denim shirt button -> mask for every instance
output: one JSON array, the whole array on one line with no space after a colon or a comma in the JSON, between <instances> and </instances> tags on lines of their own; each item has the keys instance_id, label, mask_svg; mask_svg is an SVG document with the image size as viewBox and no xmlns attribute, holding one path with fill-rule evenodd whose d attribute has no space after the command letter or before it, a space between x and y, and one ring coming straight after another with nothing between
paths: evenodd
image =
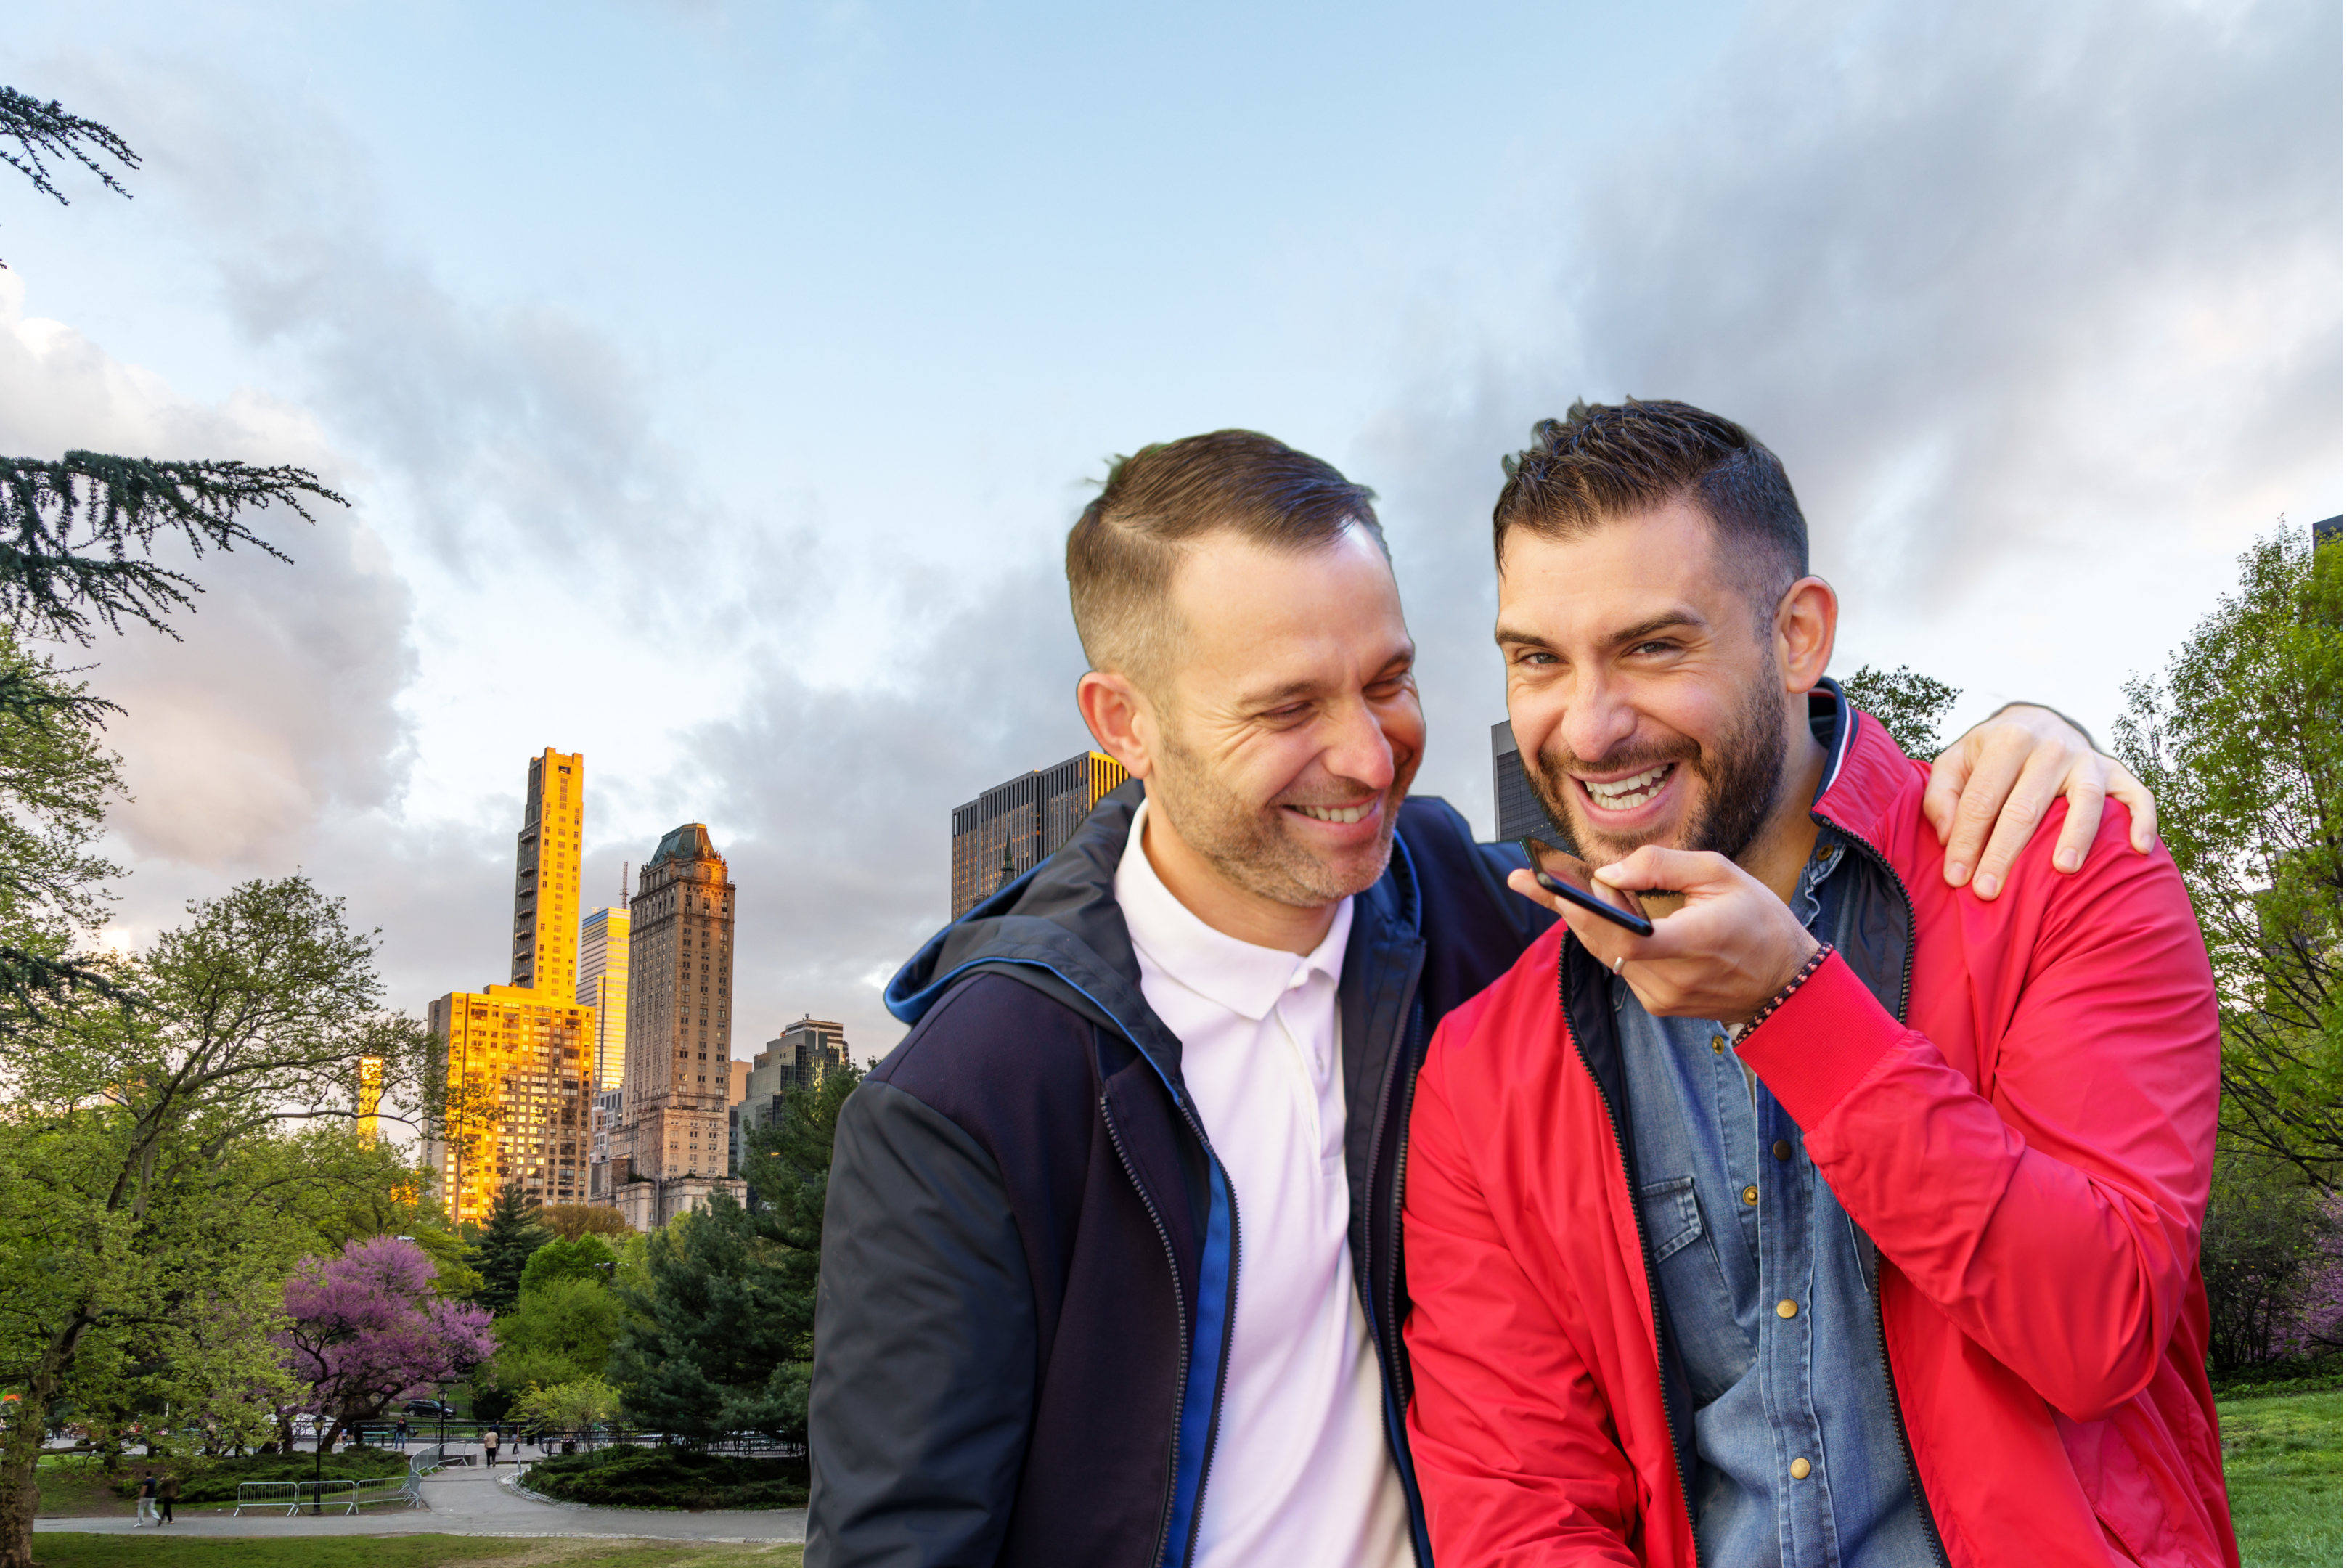
<instances>
[{"instance_id":1,"label":"denim shirt button","mask_svg":"<svg viewBox=\"0 0 2352 1568\"><path fill-rule=\"evenodd\" d=\"M1741 1196L1745 1204L1751 1206L1756 1205L1759 1200L1759 1188L1753 1184L1744 1187Z\"/></svg>"},{"instance_id":2,"label":"denim shirt button","mask_svg":"<svg viewBox=\"0 0 2352 1568\"><path fill-rule=\"evenodd\" d=\"M1793 1479L1801 1480L1808 1478L1811 1471L1811 1465L1809 1459L1801 1457L1794 1460L1790 1467L1790 1474Z\"/></svg>"},{"instance_id":3,"label":"denim shirt button","mask_svg":"<svg viewBox=\"0 0 2352 1568\"><path fill-rule=\"evenodd\" d=\"M1798 1303L1792 1300L1784 1299L1778 1303L1775 1309L1777 1315L1783 1320L1792 1319L1797 1316L1799 1310Z\"/></svg>"}]
</instances>

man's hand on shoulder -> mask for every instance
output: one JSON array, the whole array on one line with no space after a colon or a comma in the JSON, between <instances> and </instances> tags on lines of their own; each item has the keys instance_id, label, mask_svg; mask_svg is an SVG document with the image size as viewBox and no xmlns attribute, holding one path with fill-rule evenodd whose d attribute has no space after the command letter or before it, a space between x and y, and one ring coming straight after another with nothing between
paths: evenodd
<instances>
[{"instance_id":1,"label":"man's hand on shoulder","mask_svg":"<svg viewBox=\"0 0 2352 1568\"><path fill-rule=\"evenodd\" d=\"M1980 899L1994 899L2053 801L2063 795L2069 802L2066 821L2054 847L2052 864L2060 874L2072 874L2083 866L2110 795L2124 804L2131 815L2130 843L2141 854L2152 850L2156 840L2155 805L2149 791L2119 763L2098 752L2084 732L2053 710L2030 704L2011 704L1978 725L1937 757L1922 808L1946 848L1945 879L1951 887L1970 882Z\"/></svg>"}]
</instances>

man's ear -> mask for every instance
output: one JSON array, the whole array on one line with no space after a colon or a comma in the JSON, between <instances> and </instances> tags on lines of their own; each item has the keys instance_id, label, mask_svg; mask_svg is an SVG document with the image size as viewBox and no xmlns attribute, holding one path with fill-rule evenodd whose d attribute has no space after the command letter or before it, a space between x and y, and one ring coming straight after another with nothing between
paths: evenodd
<instances>
[{"instance_id":1,"label":"man's ear","mask_svg":"<svg viewBox=\"0 0 2352 1568\"><path fill-rule=\"evenodd\" d=\"M1148 698L1129 678L1115 671L1091 670L1080 679L1076 694L1082 718L1099 748L1122 764L1132 777L1148 778L1151 772L1152 758L1156 746L1158 723Z\"/></svg>"},{"instance_id":2,"label":"man's ear","mask_svg":"<svg viewBox=\"0 0 2352 1568\"><path fill-rule=\"evenodd\" d=\"M1822 579L1811 575L1798 579L1784 594L1776 613L1774 626L1774 653L1787 691L1796 695L1811 690L1825 671L1832 653L1839 609L1835 591Z\"/></svg>"}]
</instances>

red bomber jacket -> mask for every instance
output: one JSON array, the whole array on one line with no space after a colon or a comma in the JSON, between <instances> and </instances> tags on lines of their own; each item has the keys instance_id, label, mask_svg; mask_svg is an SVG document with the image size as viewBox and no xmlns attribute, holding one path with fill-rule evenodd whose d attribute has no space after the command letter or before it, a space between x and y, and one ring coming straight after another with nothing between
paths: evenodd
<instances>
[{"instance_id":1,"label":"red bomber jacket","mask_svg":"<svg viewBox=\"0 0 2352 1568\"><path fill-rule=\"evenodd\" d=\"M1949 1561L1961 1568L2237 1564L2205 1362L2208 1318L2197 1260L2218 1116L2218 1014L2210 965L2179 874L2167 855L2131 851L2122 808L2112 804L2084 868L2062 877L2049 864L2063 811L2053 809L1996 901L1944 886L1941 848L1920 810L1927 772L1830 689L1816 694L1816 727L1830 752L1813 816L1863 854L1832 957L1738 1049L1805 1132L1804 1152L1878 1249L1882 1347L1921 1500ZM1558 928L1436 1031L1412 1109L1403 1237L1412 1312L1404 1333L1415 1386L1407 1425L1438 1564L1696 1564L1686 1480L1692 1463L1690 1392L1658 1320L1658 1293L1635 1206L1620 1052L1601 966Z\"/></svg>"}]
</instances>

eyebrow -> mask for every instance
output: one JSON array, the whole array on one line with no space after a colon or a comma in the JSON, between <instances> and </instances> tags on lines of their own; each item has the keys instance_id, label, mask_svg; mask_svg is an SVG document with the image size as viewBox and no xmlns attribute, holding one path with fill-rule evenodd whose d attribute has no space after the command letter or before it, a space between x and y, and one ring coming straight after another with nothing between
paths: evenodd
<instances>
[{"instance_id":1,"label":"eyebrow","mask_svg":"<svg viewBox=\"0 0 2352 1568\"><path fill-rule=\"evenodd\" d=\"M1664 630L1680 626L1705 632L1707 624L1693 612L1677 609L1664 612L1618 630L1603 640L1612 647L1638 641ZM1497 646L1516 645L1547 648L1553 647L1549 639L1538 634L1499 626L1494 634Z\"/></svg>"},{"instance_id":2,"label":"eyebrow","mask_svg":"<svg viewBox=\"0 0 2352 1568\"><path fill-rule=\"evenodd\" d=\"M1265 709L1298 698L1318 696L1324 689L1322 683L1310 678L1245 693L1239 700L1239 707L1249 710ZM1417 657L1417 647L1409 643L1396 650L1381 668L1384 675L1409 673Z\"/></svg>"}]
</instances>

